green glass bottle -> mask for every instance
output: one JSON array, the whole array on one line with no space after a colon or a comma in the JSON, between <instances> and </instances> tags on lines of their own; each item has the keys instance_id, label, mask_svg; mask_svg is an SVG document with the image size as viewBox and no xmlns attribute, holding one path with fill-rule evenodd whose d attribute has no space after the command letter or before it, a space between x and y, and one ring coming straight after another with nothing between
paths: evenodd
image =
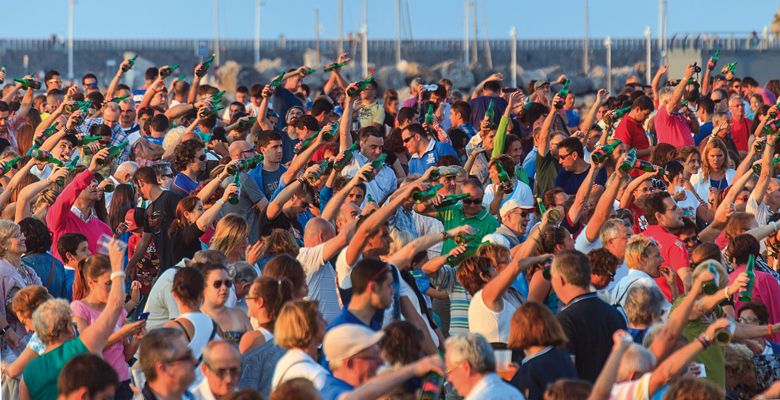
<instances>
[{"instance_id":1,"label":"green glass bottle","mask_svg":"<svg viewBox=\"0 0 780 400\"><path fill-rule=\"evenodd\" d=\"M340 160L334 164L334 168L340 171L350 163L354 155L354 151L358 150L359 146L359 141L354 141L350 147L344 151L344 157Z\"/></svg>"},{"instance_id":2,"label":"green glass bottle","mask_svg":"<svg viewBox=\"0 0 780 400\"><path fill-rule=\"evenodd\" d=\"M442 396L443 385L444 381L444 377L435 372L430 372L424 377L421 387L421 391L420 395L419 400L439 400Z\"/></svg>"},{"instance_id":3,"label":"green glass bottle","mask_svg":"<svg viewBox=\"0 0 780 400\"><path fill-rule=\"evenodd\" d=\"M300 142L296 144L294 148L294 153L297 154L295 155L300 154L310 147L315 140L318 134L317 133L313 133L307 138Z\"/></svg>"},{"instance_id":4,"label":"green glass bottle","mask_svg":"<svg viewBox=\"0 0 780 400\"><path fill-rule=\"evenodd\" d=\"M33 147L37 148L41 147L48 137L55 133L59 129L57 129L59 122L55 121L52 125L45 129L40 136L35 139L34 138Z\"/></svg>"},{"instance_id":5,"label":"green glass bottle","mask_svg":"<svg viewBox=\"0 0 780 400\"><path fill-rule=\"evenodd\" d=\"M591 154L591 158L592 162L597 164L602 163L613 153L616 148L622 144L622 140L615 140L615 141L606 145L600 146L594 150Z\"/></svg>"},{"instance_id":6,"label":"green glass bottle","mask_svg":"<svg viewBox=\"0 0 780 400\"><path fill-rule=\"evenodd\" d=\"M387 157L387 153L382 153L378 158L371 162L372 168L370 172L369 171L368 181L375 179L376 175L379 173L382 168Z\"/></svg>"},{"instance_id":7,"label":"green glass bottle","mask_svg":"<svg viewBox=\"0 0 780 400\"><path fill-rule=\"evenodd\" d=\"M285 72L281 72L276 78L274 78L270 84L270 88L275 90L278 87L282 84L284 80Z\"/></svg>"},{"instance_id":8,"label":"green glass bottle","mask_svg":"<svg viewBox=\"0 0 780 400\"><path fill-rule=\"evenodd\" d=\"M245 120L239 120L238 125L238 130L240 131L244 131L251 128L257 121L257 117L251 117Z\"/></svg>"},{"instance_id":9,"label":"green glass bottle","mask_svg":"<svg viewBox=\"0 0 780 400\"><path fill-rule=\"evenodd\" d=\"M369 87L370 84L374 82L374 78L375 77L371 76L367 78L358 82L357 83L357 88L348 88L347 90L347 94L351 97L353 97L357 95Z\"/></svg>"},{"instance_id":10,"label":"green glass bottle","mask_svg":"<svg viewBox=\"0 0 780 400\"><path fill-rule=\"evenodd\" d=\"M246 159L240 160L233 165L228 165L227 170L228 174L233 175L239 172L247 172L253 169L263 161L264 157L262 153L254 157Z\"/></svg>"},{"instance_id":11,"label":"green glass bottle","mask_svg":"<svg viewBox=\"0 0 780 400\"><path fill-rule=\"evenodd\" d=\"M113 182L107 182L103 187L103 192L108 193L112 193L115 189Z\"/></svg>"},{"instance_id":12,"label":"green glass bottle","mask_svg":"<svg viewBox=\"0 0 780 400\"><path fill-rule=\"evenodd\" d=\"M63 162L53 157L49 152L39 149L34 149L31 153L31 157L39 161L40 161L56 165L62 167L64 164Z\"/></svg>"},{"instance_id":13,"label":"green glass bottle","mask_svg":"<svg viewBox=\"0 0 780 400\"><path fill-rule=\"evenodd\" d=\"M224 89L210 96L211 100L212 100L212 104L216 104L221 102L225 93Z\"/></svg>"},{"instance_id":14,"label":"green glass bottle","mask_svg":"<svg viewBox=\"0 0 780 400\"><path fill-rule=\"evenodd\" d=\"M501 162L496 162L495 165L497 169L499 181L501 187L504 194L510 194L514 189L512 184L511 179L508 174L503 167Z\"/></svg>"},{"instance_id":15,"label":"green glass bottle","mask_svg":"<svg viewBox=\"0 0 780 400\"><path fill-rule=\"evenodd\" d=\"M571 81L567 79L564 83L562 88L559 90L558 94L560 98L560 100L554 105L556 109L562 109L564 105L565 98L566 98L569 92L570 82Z\"/></svg>"},{"instance_id":16,"label":"green glass bottle","mask_svg":"<svg viewBox=\"0 0 780 400\"><path fill-rule=\"evenodd\" d=\"M442 188L444 184L438 184L431 186L428 190L422 191L415 191L412 195L413 200L417 203L421 203L437 196L438 190Z\"/></svg>"},{"instance_id":17,"label":"green glass bottle","mask_svg":"<svg viewBox=\"0 0 780 400\"><path fill-rule=\"evenodd\" d=\"M21 160L21 156L16 156L10 160L2 163L3 164L2 175L4 175L11 171L11 169L16 168L17 168L17 163Z\"/></svg>"},{"instance_id":18,"label":"green glass bottle","mask_svg":"<svg viewBox=\"0 0 780 400\"><path fill-rule=\"evenodd\" d=\"M136 60L138 56L136 53L134 56L129 59L128 58L129 65L125 66L124 64L122 67L122 71L125 72L129 71L133 67Z\"/></svg>"},{"instance_id":19,"label":"green glass bottle","mask_svg":"<svg viewBox=\"0 0 780 400\"><path fill-rule=\"evenodd\" d=\"M76 155L74 157L69 160L69 162L65 163L64 167L68 169L68 171L73 171L76 167L78 165L79 157L80 156ZM56 184L59 186L64 186L65 182L65 177L60 177L56 180ZM106 189L105 192L113 192L113 183L110 191Z\"/></svg>"},{"instance_id":20,"label":"green glass bottle","mask_svg":"<svg viewBox=\"0 0 780 400\"><path fill-rule=\"evenodd\" d=\"M645 172L651 173L655 172L656 166L649 162L641 159L636 161L633 168ZM659 176L663 176L666 172L663 168L659 168L658 172Z\"/></svg>"},{"instance_id":21,"label":"green glass bottle","mask_svg":"<svg viewBox=\"0 0 780 400\"><path fill-rule=\"evenodd\" d=\"M224 109L225 107L221 105L218 105L214 106L209 106L206 113L206 116L217 115L218 115L220 111Z\"/></svg>"},{"instance_id":22,"label":"green glass bottle","mask_svg":"<svg viewBox=\"0 0 780 400\"><path fill-rule=\"evenodd\" d=\"M494 101L491 99L489 102L487 110L486 110L484 115L486 119L487 119L490 124L494 123L495 112L495 108Z\"/></svg>"},{"instance_id":23,"label":"green glass bottle","mask_svg":"<svg viewBox=\"0 0 780 400\"><path fill-rule=\"evenodd\" d=\"M739 301L744 303L752 301L752 294L755 283L755 255L750 254L746 267L745 272L749 280L747 286L744 290L739 293Z\"/></svg>"},{"instance_id":24,"label":"green glass bottle","mask_svg":"<svg viewBox=\"0 0 780 400\"><path fill-rule=\"evenodd\" d=\"M627 154L625 159L623 163L619 167L620 170L625 173L629 173L633 167L636 163L637 158L636 153L636 148L632 148Z\"/></svg>"},{"instance_id":25,"label":"green glass bottle","mask_svg":"<svg viewBox=\"0 0 780 400\"><path fill-rule=\"evenodd\" d=\"M239 191L235 193L231 193L228 197L228 203L234 205L238 204L239 202L240 190L241 186L240 179L240 172L236 172L234 175L234 182L237 187L238 187Z\"/></svg>"},{"instance_id":26,"label":"green glass bottle","mask_svg":"<svg viewBox=\"0 0 780 400\"><path fill-rule=\"evenodd\" d=\"M430 182L434 182L440 179L441 175L441 173L438 167L437 167L433 169L429 175L429 177L428 181Z\"/></svg>"},{"instance_id":27,"label":"green glass bottle","mask_svg":"<svg viewBox=\"0 0 780 400\"><path fill-rule=\"evenodd\" d=\"M313 184L324 175L329 174L332 169L332 162L329 160L324 160L319 163L320 168L319 172L312 172L308 177L309 183Z\"/></svg>"},{"instance_id":28,"label":"green glass bottle","mask_svg":"<svg viewBox=\"0 0 780 400\"><path fill-rule=\"evenodd\" d=\"M110 100L110 102L119 103L129 98L130 98L130 94L126 94L126 95L119 97L115 97Z\"/></svg>"},{"instance_id":29,"label":"green glass bottle","mask_svg":"<svg viewBox=\"0 0 780 400\"><path fill-rule=\"evenodd\" d=\"M721 73L725 75L729 73L735 74L737 62L733 62L728 64L721 69Z\"/></svg>"},{"instance_id":30,"label":"green glass bottle","mask_svg":"<svg viewBox=\"0 0 780 400\"><path fill-rule=\"evenodd\" d=\"M339 128L339 122L337 121L331 125L331 129L325 130L324 127L321 130L322 139L324 142L328 142L332 141L335 136L335 133L338 132Z\"/></svg>"},{"instance_id":31,"label":"green glass bottle","mask_svg":"<svg viewBox=\"0 0 780 400\"><path fill-rule=\"evenodd\" d=\"M302 72L304 76L312 74L315 72L316 72L316 70L311 68L306 68L302 70Z\"/></svg>"},{"instance_id":32,"label":"green glass bottle","mask_svg":"<svg viewBox=\"0 0 780 400\"><path fill-rule=\"evenodd\" d=\"M712 57L711 58L711 62L708 62L707 68L711 71L712 70L717 66L717 64L719 56L719 49L716 49L716 50Z\"/></svg>"},{"instance_id":33,"label":"green glass bottle","mask_svg":"<svg viewBox=\"0 0 780 400\"><path fill-rule=\"evenodd\" d=\"M552 261L551 259L547 259L544 263L542 267L542 275L545 280L551 280L551 269Z\"/></svg>"},{"instance_id":34,"label":"green glass bottle","mask_svg":"<svg viewBox=\"0 0 780 400\"><path fill-rule=\"evenodd\" d=\"M549 222L553 225L557 225L562 220L562 216L560 212L557 208L552 208L548 216ZM536 199L539 210L542 217L547 211L546 207L545 207L541 197L537 197Z\"/></svg>"},{"instance_id":35,"label":"green glass bottle","mask_svg":"<svg viewBox=\"0 0 780 400\"><path fill-rule=\"evenodd\" d=\"M165 78L173 74L174 71L179 68L179 64L173 64L159 70L159 75L164 78Z\"/></svg>"},{"instance_id":36,"label":"green glass bottle","mask_svg":"<svg viewBox=\"0 0 780 400\"><path fill-rule=\"evenodd\" d=\"M733 336L736 326L735 322L730 320L729 326L725 328L720 329L715 332L715 337L714 339L716 343L722 346L726 346L731 340Z\"/></svg>"},{"instance_id":37,"label":"green glass bottle","mask_svg":"<svg viewBox=\"0 0 780 400\"><path fill-rule=\"evenodd\" d=\"M614 111L605 115L602 119L607 126L611 125L631 111L631 106L623 108L614 110Z\"/></svg>"},{"instance_id":38,"label":"green glass bottle","mask_svg":"<svg viewBox=\"0 0 780 400\"><path fill-rule=\"evenodd\" d=\"M83 136L79 141L79 146L83 146L94 142L98 142L105 139L103 136Z\"/></svg>"},{"instance_id":39,"label":"green glass bottle","mask_svg":"<svg viewBox=\"0 0 780 400\"><path fill-rule=\"evenodd\" d=\"M101 166L104 165L111 160L116 159L122 152L129 143L125 141L118 145L110 146L108 147L109 151L106 158L97 160L97 164Z\"/></svg>"},{"instance_id":40,"label":"green glass bottle","mask_svg":"<svg viewBox=\"0 0 780 400\"><path fill-rule=\"evenodd\" d=\"M703 283L702 286L702 290L705 294L710 295L715 294L718 290L719 274L717 270L711 262L708 266L708 269L714 278Z\"/></svg>"},{"instance_id":41,"label":"green glass bottle","mask_svg":"<svg viewBox=\"0 0 780 400\"><path fill-rule=\"evenodd\" d=\"M762 128L762 133L766 135L770 135L776 133L780 127L780 119L775 119L764 126L763 130Z\"/></svg>"},{"instance_id":42,"label":"green glass bottle","mask_svg":"<svg viewBox=\"0 0 780 400\"><path fill-rule=\"evenodd\" d=\"M213 62L215 59L215 54L211 54L207 59L203 61L202 66L202 68L198 71L196 75L199 77L202 77L206 75Z\"/></svg>"},{"instance_id":43,"label":"green glass bottle","mask_svg":"<svg viewBox=\"0 0 780 400\"><path fill-rule=\"evenodd\" d=\"M456 204L462 200L470 197L470 195L466 193L462 193L460 194L451 194L444 197L440 203L436 208L439 209L448 207L452 206Z\"/></svg>"},{"instance_id":44,"label":"green glass bottle","mask_svg":"<svg viewBox=\"0 0 780 400\"><path fill-rule=\"evenodd\" d=\"M434 111L434 107L433 104L429 104L425 118L425 123L429 125L433 123L435 119Z\"/></svg>"},{"instance_id":45,"label":"green glass bottle","mask_svg":"<svg viewBox=\"0 0 780 400\"><path fill-rule=\"evenodd\" d=\"M14 81L20 83L23 90L26 90L31 88L35 90L41 89L41 85L40 81L30 78L15 78Z\"/></svg>"},{"instance_id":46,"label":"green glass bottle","mask_svg":"<svg viewBox=\"0 0 780 400\"><path fill-rule=\"evenodd\" d=\"M348 64L348 62L344 62L338 63L339 62L334 62L329 64L324 67L324 72L330 72L334 70L340 69Z\"/></svg>"},{"instance_id":47,"label":"green glass bottle","mask_svg":"<svg viewBox=\"0 0 780 400\"><path fill-rule=\"evenodd\" d=\"M755 174L760 175L762 170L761 165L762 164L756 164L752 166L752 170ZM780 157L774 157L770 162L771 165L774 166L780 165Z\"/></svg>"}]
</instances>

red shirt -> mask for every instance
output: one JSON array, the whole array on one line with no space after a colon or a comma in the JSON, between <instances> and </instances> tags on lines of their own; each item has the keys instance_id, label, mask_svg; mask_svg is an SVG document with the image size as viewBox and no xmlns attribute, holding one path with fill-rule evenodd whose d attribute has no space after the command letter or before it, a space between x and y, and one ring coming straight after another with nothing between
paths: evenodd
<instances>
[{"instance_id":1,"label":"red shirt","mask_svg":"<svg viewBox=\"0 0 780 400\"><path fill-rule=\"evenodd\" d=\"M681 268L690 268L690 262L688 252L683 242L675 235L669 232L665 229L657 225L651 225L641 234L656 241L660 249L661 256L664 260L662 265L671 269L677 271ZM671 301L671 289L662 277L656 280L660 288L667 298ZM684 292L678 275L678 284L679 294Z\"/></svg>"},{"instance_id":2,"label":"red shirt","mask_svg":"<svg viewBox=\"0 0 780 400\"><path fill-rule=\"evenodd\" d=\"M634 119L630 115L626 115L620 122L615 130L614 137L622 141L622 143L626 145L628 149L635 148L639 150L649 149L650 145L649 141L647 138L643 125ZM650 159L646 156L641 159Z\"/></svg>"},{"instance_id":3,"label":"red shirt","mask_svg":"<svg viewBox=\"0 0 780 400\"><path fill-rule=\"evenodd\" d=\"M751 120L744 118L738 119L732 119L731 131L731 135L735 145L738 151L743 152L748 152L748 141L750 134Z\"/></svg>"},{"instance_id":4,"label":"red shirt","mask_svg":"<svg viewBox=\"0 0 780 400\"><path fill-rule=\"evenodd\" d=\"M654 124L657 137L659 143L667 143L672 145L677 148L681 148L687 146L694 146L694 141L692 136L688 119L681 115L675 113L670 115L665 106L661 105L654 118Z\"/></svg>"}]
</instances>

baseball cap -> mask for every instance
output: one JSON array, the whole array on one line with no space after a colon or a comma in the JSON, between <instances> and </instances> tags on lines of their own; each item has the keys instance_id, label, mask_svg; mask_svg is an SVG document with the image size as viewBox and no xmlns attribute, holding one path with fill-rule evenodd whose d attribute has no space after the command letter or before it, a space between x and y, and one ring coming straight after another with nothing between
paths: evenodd
<instances>
[{"instance_id":1,"label":"baseball cap","mask_svg":"<svg viewBox=\"0 0 780 400\"><path fill-rule=\"evenodd\" d=\"M343 324L329 330L324 337L323 342L323 350L328 360L332 362L339 362L345 360L378 343L384 335L383 331L376 332L364 326L356 324Z\"/></svg>"},{"instance_id":2,"label":"baseball cap","mask_svg":"<svg viewBox=\"0 0 780 400\"><path fill-rule=\"evenodd\" d=\"M482 239L481 243L489 243L503 246L507 248L512 248L511 244L507 238L500 234L493 233L491 234L485 235Z\"/></svg>"},{"instance_id":3,"label":"baseball cap","mask_svg":"<svg viewBox=\"0 0 780 400\"><path fill-rule=\"evenodd\" d=\"M136 222L135 214L135 210L134 208L130 208L126 213L124 222L128 225L127 231L130 232L136 232L140 229L137 223Z\"/></svg>"},{"instance_id":4,"label":"baseball cap","mask_svg":"<svg viewBox=\"0 0 780 400\"><path fill-rule=\"evenodd\" d=\"M538 90L539 89L543 86L545 85L549 85L549 82L544 80L539 80L534 83L534 90Z\"/></svg>"}]
</instances>

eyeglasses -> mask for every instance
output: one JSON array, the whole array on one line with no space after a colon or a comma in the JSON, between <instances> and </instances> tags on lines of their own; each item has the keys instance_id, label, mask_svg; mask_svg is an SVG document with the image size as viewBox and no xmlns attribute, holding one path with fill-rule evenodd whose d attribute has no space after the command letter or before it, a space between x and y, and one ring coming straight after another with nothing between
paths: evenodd
<instances>
[{"instance_id":1,"label":"eyeglasses","mask_svg":"<svg viewBox=\"0 0 780 400\"><path fill-rule=\"evenodd\" d=\"M189 362L193 364L197 363L195 359L191 350L187 350L187 352L180 356L167 361L165 363L170 364L180 362Z\"/></svg>"},{"instance_id":2,"label":"eyeglasses","mask_svg":"<svg viewBox=\"0 0 780 400\"><path fill-rule=\"evenodd\" d=\"M208 369L211 371L221 379L223 379L229 374L234 377L239 375L240 371L240 367L218 368L213 368L207 363L205 363Z\"/></svg>"},{"instance_id":3,"label":"eyeglasses","mask_svg":"<svg viewBox=\"0 0 780 400\"><path fill-rule=\"evenodd\" d=\"M470 204L474 205L481 204L483 199L481 198L475 199L467 198L462 200L462 202L465 204Z\"/></svg>"},{"instance_id":4,"label":"eyeglasses","mask_svg":"<svg viewBox=\"0 0 780 400\"><path fill-rule=\"evenodd\" d=\"M218 280L214 281L212 285L215 289L219 289L222 287L223 283L227 289L228 287L228 289L232 287L233 283L231 280L227 279L225 280Z\"/></svg>"},{"instance_id":5,"label":"eyeglasses","mask_svg":"<svg viewBox=\"0 0 780 400\"><path fill-rule=\"evenodd\" d=\"M725 99L722 98L718 98L720 99L712 99L713 102L717 104L718 103L719 103Z\"/></svg>"},{"instance_id":6,"label":"eyeglasses","mask_svg":"<svg viewBox=\"0 0 780 400\"><path fill-rule=\"evenodd\" d=\"M91 82L93 83L83 83L83 86L87 88L93 88L97 87L97 83L95 82Z\"/></svg>"},{"instance_id":7,"label":"eyeglasses","mask_svg":"<svg viewBox=\"0 0 780 400\"><path fill-rule=\"evenodd\" d=\"M742 103L738 103L740 104L734 104L729 106L729 107L736 108L744 108L744 104Z\"/></svg>"},{"instance_id":8,"label":"eyeglasses","mask_svg":"<svg viewBox=\"0 0 780 400\"><path fill-rule=\"evenodd\" d=\"M174 175L171 173L172 174L163 174L159 175L163 178L172 179L174 178Z\"/></svg>"},{"instance_id":9,"label":"eyeglasses","mask_svg":"<svg viewBox=\"0 0 780 400\"><path fill-rule=\"evenodd\" d=\"M561 154L559 152L559 159L562 160L566 159L568 157L572 154L574 153L572 152L573 153Z\"/></svg>"},{"instance_id":10,"label":"eyeglasses","mask_svg":"<svg viewBox=\"0 0 780 400\"><path fill-rule=\"evenodd\" d=\"M446 375L448 375L455 371L457 369L462 365L462 362L450 368L446 371Z\"/></svg>"}]
</instances>

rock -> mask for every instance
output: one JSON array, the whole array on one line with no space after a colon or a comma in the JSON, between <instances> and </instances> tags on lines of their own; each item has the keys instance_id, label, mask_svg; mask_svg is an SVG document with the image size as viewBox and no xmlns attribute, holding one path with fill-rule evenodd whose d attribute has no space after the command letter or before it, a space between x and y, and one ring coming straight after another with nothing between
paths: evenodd
<instances>
[{"instance_id":1,"label":"rock","mask_svg":"<svg viewBox=\"0 0 780 400\"><path fill-rule=\"evenodd\" d=\"M569 76L570 84L570 89L573 94L578 95L586 93L590 93L596 90L593 80L585 76L578 75L576 76Z\"/></svg>"},{"instance_id":2,"label":"rock","mask_svg":"<svg viewBox=\"0 0 780 400\"><path fill-rule=\"evenodd\" d=\"M415 62L410 62L405 60L401 60L396 67L406 78L422 77L426 82L431 82L437 80L436 75L429 69L423 65L419 63Z\"/></svg>"},{"instance_id":3,"label":"rock","mask_svg":"<svg viewBox=\"0 0 780 400\"><path fill-rule=\"evenodd\" d=\"M225 62L218 68L217 75L219 78L219 86L228 93L234 93L239 85L239 71L241 70L241 66L237 62L230 60Z\"/></svg>"},{"instance_id":4,"label":"rock","mask_svg":"<svg viewBox=\"0 0 780 400\"><path fill-rule=\"evenodd\" d=\"M381 89L390 88L400 88L405 87L406 83L404 74L399 71L395 66L384 66L379 69L374 75L377 82Z\"/></svg>"},{"instance_id":5,"label":"rock","mask_svg":"<svg viewBox=\"0 0 780 400\"><path fill-rule=\"evenodd\" d=\"M321 65L321 58L319 53L314 49L306 49L303 54L303 64L311 68L318 69Z\"/></svg>"},{"instance_id":6,"label":"rock","mask_svg":"<svg viewBox=\"0 0 780 400\"><path fill-rule=\"evenodd\" d=\"M280 73L282 69L282 59L278 57L272 60L268 59L263 59L256 63L254 67L257 72L261 74L267 74L271 75Z\"/></svg>"},{"instance_id":7,"label":"rock","mask_svg":"<svg viewBox=\"0 0 780 400\"><path fill-rule=\"evenodd\" d=\"M435 65L430 69L437 74L439 78L445 78L450 79L453 83L453 87L463 89L473 87L476 83L474 74L468 67L461 63L450 60Z\"/></svg>"}]
</instances>

